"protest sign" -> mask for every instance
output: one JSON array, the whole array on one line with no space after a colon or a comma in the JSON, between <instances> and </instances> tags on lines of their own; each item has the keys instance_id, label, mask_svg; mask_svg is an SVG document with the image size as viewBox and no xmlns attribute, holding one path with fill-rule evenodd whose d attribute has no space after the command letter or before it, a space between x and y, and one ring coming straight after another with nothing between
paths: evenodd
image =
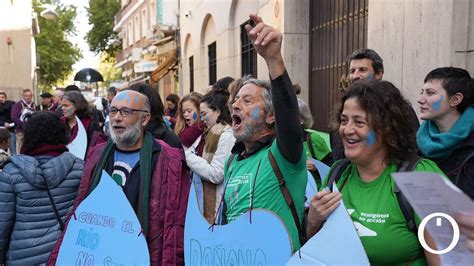
<instances>
[{"instance_id":1,"label":"protest sign","mask_svg":"<svg viewBox=\"0 0 474 266\"><path fill-rule=\"evenodd\" d=\"M78 128L77 134L73 141L67 145L68 150L78 158L84 160L87 148L87 133L80 119L76 116L76 120Z\"/></svg>"},{"instance_id":2,"label":"protest sign","mask_svg":"<svg viewBox=\"0 0 474 266\"><path fill-rule=\"evenodd\" d=\"M60 248L57 260L57 265L92 265L96 264L107 265L128 265L132 264L149 265L150 261L146 239L141 232L141 225L134 211L122 190L112 178L103 170L102 176L98 185L90 194L87 198L82 201L69 221L65 235Z\"/></svg>"},{"instance_id":3,"label":"protest sign","mask_svg":"<svg viewBox=\"0 0 474 266\"><path fill-rule=\"evenodd\" d=\"M282 221L272 212L268 210L256 209L245 213L237 219L226 225L216 225L211 227L199 210L196 191L194 186L191 186L189 197L186 217L185 236L185 264L193 266L199 265L283 265L291 256L291 246L288 231Z\"/></svg>"},{"instance_id":4,"label":"protest sign","mask_svg":"<svg viewBox=\"0 0 474 266\"><path fill-rule=\"evenodd\" d=\"M361 241L352 221L346 209L342 200L341 203L327 219L320 231L307 241L300 250L293 255L286 265L368 265L370 264ZM336 186L333 184L333 191L338 191Z\"/></svg>"}]
</instances>

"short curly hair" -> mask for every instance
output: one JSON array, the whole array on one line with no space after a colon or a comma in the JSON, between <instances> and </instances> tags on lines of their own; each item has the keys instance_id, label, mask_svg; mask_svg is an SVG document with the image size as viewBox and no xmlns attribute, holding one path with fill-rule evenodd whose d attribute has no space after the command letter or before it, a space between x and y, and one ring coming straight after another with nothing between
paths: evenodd
<instances>
[{"instance_id":1,"label":"short curly hair","mask_svg":"<svg viewBox=\"0 0 474 266\"><path fill-rule=\"evenodd\" d=\"M61 120L58 114L54 112L50 111L45 111L41 112L37 112L31 115L25 123L24 126L24 140L23 147L25 151L32 150L40 145L44 144L57 145L63 144L65 145L69 143L69 138L67 132L66 126Z\"/></svg>"},{"instance_id":2,"label":"short curly hair","mask_svg":"<svg viewBox=\"0 0 474 266\"><path fill-rule=\"evenodd\" d=\"M366 81L365 80L352 84L342 98L336 114L337 128L341 123L341 115L343 111L344 103L349 99L355 98L360 106L367 114L368 121L370 126L382 141L382 145L387 148L388 161L401 161L406 159L410 155L416 153L416 129L409 123L410 119L409 114L412 113L411 106L407 100L402 96L398 88L388 81L380 81L376 80Z\"/></svg>"}]
</instances>

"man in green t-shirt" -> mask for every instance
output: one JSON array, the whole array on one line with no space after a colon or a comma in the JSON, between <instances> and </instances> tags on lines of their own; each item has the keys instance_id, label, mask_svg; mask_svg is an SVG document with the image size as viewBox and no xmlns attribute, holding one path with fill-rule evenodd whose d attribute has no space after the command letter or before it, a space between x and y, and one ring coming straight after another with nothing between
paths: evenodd
<instances>
[{"instance_id":1,"label":"man in green t-shirt","mask_svg":"<svg viewBox=\"0 0 474 266\"><path fill-rule=\"evenodd\" d=\"M283 221L290 235L292 251L298 250L301 246L295 218L297 214L298 224L301 224L304 210L304 196L307 178L301 128L299 124L299 116L297 99L290 80L286 71L281 52L282 34L264 23L259 16L251 15L250 18L257 24L253 27L247 24L246 29L257 52L264 58L269 70L271 84L265 81L254 79L247 80L238 93L232 106L233 132L237 142L232 151L235 156L228 167L226 162L225 173L226 188L224 197L225 207L224 212L227 222L231 222L247 211L258 208L265 209L272 211ZM292 211L285 200L276 175L272 168L269 158L270 151L281 171L287 188L294 203L296 215L292 216Z\"/></svg>"}]
</instances>

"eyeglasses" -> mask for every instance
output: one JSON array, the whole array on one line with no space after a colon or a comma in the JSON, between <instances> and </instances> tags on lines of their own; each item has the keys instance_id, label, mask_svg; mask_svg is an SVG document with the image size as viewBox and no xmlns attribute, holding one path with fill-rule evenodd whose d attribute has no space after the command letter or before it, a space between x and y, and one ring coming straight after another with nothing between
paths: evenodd
<instances>
[{"instance_id":1,"label":"eyeglasses","mask_svg":"<svg viewBox=\"0 0 474 266\"><path fill-rule=\"evenodd\" d=\"M109 114L111 117L115 116L119 111L122 117L128 117L132 116L134 112L142 112L149 113L149 111L145 110L135 109L124 107L119 109L114 107L113 106L110 110Z\"/></svg>"}]
</instances>

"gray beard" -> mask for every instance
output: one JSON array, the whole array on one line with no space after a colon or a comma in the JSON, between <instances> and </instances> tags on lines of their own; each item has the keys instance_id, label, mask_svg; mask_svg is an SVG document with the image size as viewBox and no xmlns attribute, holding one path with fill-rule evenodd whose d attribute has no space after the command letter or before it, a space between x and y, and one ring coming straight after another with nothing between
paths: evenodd
<instances>
[{"instance_id":1,"label":"gray beard","mask_svg":"<svg viewBox=\"0 0 474 266\"><path fill-rule=\"evenodd\" d=\"M114 129L113 131L112 123L109 123L109 128L110 136L113 142L119 147L129 148L134 146L138 141L140 138L142 134L141 126L140 124L140 120L133 125L129 127L127 127L123 133L119 135L115 134Z\"/></svg>"},{"instance_id":2,"label":"gray beard","mask_svg":"<svg viewBox=\"0 0 474 266\"><path fill-rule=\"evenodd\" d=\"M234 137L236 138L236 142L241 142L245 141L249 139L255 134L259 132L264 128L264 124L260 124L262 123L255 125L248 125L244 124L243 127L242 132L237 134L234 131Z\"/></svg>"}]
</instances>

